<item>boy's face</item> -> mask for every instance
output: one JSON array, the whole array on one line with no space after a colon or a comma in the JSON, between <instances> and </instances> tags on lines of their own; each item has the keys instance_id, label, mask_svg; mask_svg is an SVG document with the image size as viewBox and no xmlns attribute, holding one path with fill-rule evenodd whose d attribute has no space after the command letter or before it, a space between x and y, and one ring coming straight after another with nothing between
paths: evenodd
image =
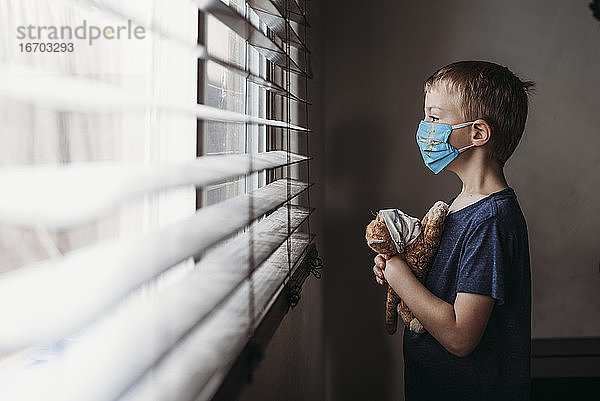
<instances>
[{"instance_id":1,"label":"boy's face","mask_svg":"<svg viewBox=\"0 0 600 401\"><path fill-rule=\"evenodd\" d=\"M425 121L436 122L454 125L466 122L463 118L460 109L459 100L457 95L447 89L445 85L441 84L437 84L429 89L425 95ZM471 127L466 127L452 130L448 141L454 148L459 149L471 145L470 135Z\"/></svg>"}]
</instances>

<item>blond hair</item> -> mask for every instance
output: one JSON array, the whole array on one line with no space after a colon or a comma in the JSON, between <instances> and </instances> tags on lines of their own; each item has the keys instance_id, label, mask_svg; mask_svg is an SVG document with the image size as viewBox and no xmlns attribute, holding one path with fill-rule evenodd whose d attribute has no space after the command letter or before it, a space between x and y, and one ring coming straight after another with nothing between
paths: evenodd
<instances>
[{"instance_id":1,"label":"blond hair","mask_svg":"<svg viewBox=\"0 0 600 401\"><path fill-rule=\"evenodd\" d=\"M449 91L453 91L457 95L459 104L464 121L472 121L476 119L483 119L490 125L492 132L490 143L491 155L502 167L515 150L523 134L528 112L528 93L532 91L535 84L533 81L522 81L507 68L491 62L481 61L459 61L443 67L430 76L425 83L424 88L425 92L440 84L444 84Z\"/></svg>"}]
</instances>

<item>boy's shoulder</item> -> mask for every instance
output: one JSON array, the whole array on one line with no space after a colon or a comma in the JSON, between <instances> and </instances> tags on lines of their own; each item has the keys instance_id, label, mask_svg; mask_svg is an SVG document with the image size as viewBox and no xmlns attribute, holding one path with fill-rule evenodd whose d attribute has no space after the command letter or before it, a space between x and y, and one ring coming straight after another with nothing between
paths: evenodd
<instances>
[{"instance_id":1,"label":"boy's shoulder","mask_svg":"<svg viewBox=\"0 0 600 401\"><path fill-rule=\"evenodd\" d=\"M517 199L515 191L511 186L499 191L491 194L486 197L455 212L449 214L447 218L449 223L460 221L465 229L475 229L485 223L496 223L501 225L508 229L509 227L513 229L524 224L524 218ZM456 198L452 198L451 202Z\"/></svg>"}]
</instances>

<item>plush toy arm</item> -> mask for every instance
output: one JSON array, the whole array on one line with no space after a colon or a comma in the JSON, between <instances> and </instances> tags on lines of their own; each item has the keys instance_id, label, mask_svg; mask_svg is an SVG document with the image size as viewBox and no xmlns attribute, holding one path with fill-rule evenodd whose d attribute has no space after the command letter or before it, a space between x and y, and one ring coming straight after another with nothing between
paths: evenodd
<instances>
[{"instance_id":1,"label":"plush toy arm","mask_svg":"<svg viewBox=\"0 0 600 401\"><path fill-rule=\"evenodd\" d=\"M398 313L397 308L400 301L400 298L392 288L389 284L387 290L386 307L386 311L385 324L386 330L389 335L392 335L396 332L397 328Z\"/></svg>"}]
</instances>

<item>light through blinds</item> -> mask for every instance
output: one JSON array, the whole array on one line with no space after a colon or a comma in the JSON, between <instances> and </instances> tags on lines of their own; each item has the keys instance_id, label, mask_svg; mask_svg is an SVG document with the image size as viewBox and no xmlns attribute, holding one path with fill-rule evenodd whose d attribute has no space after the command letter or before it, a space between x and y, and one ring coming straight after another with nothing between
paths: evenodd
<instances>
[{"instance_id":1,"label":"light through blinds","mask_svg":"<svg viewBox=\"0 0 600 401\"><path fill-rule=\"evenodd\" d=\"M287 290L305 265L318 277L310 219L310 137L308 84L311 72L306 1L292 0L134 0L0 0L0 188L0 321L0 400L208 400L213 398L238 357L274 303Z\"/></svg>"}]
</instances>

